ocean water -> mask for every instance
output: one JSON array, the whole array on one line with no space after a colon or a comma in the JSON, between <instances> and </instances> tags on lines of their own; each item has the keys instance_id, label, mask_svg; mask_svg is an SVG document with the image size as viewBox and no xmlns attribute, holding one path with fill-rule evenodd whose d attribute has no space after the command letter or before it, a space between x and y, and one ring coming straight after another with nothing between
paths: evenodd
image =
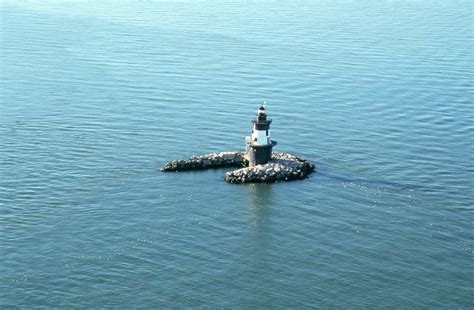
<instances>
[{"instance_id":1,"label":"ocean water","mask_svg":"<svg viewBox=\"0 0 474 310\"><path fill-rule=\"evenodd\" d=\"M473 3L469 1L374 1L303 0L299 1L23 1L3 0L0 9L0 307L225 308L472 308L474 304L473 224L474 216ZM158 169L169 160L220 151L242 150L256 110L265 99L272 122L272 137L279 142L275 150L293 153L313 161L318 171L303 181L271 184L235 185L222 181L226 169L183 173L163 173Z\"/></svg>"}]
</instances>

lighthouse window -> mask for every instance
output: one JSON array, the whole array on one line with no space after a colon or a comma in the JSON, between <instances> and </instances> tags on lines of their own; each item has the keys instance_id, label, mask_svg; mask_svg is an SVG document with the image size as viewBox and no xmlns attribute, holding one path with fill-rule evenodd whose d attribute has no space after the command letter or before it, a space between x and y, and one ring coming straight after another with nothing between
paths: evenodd
<instances>
[{"instance_id":1,"label":"lighthouse window","mask_svg":"<svg viewBox=\"0 0 474 310\"><path fill-rule=\"evenodd\" d=\"M268 128L266 131L266 136L268 136Z\"/></svg>"}]
</instances>

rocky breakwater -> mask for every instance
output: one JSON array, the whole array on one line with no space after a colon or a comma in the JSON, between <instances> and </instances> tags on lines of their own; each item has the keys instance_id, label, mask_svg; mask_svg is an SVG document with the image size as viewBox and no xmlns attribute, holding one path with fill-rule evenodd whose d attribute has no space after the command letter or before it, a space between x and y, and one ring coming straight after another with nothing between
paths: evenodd
<instances>
[{"instance_id":1,"label":"rocky breakwater","mask_svg":"<svg viewBox=\"0 0 474 310\"><path fill-rule=\"evenodd\" d=\"M243 168L228 172L224 176L224 180L231 183L249 183L266 182L289 181L293 180L304 179L315 170L315 166L306 160L290 154L286 153L273 152L271 161L266 164L248 167L248 162L244 152L222 152L194 157L184 160L174 160L164 165L162 171L166 172L199 170L216 168L235 167L243 167Z\"/></svg>"},{"instance_id":2,"label":"rocky breakwater","mask_svg":"<svg viewBox=\"0 0 474 310\"><path fill-rule=\"evenodd\" d=\"M305 178L315 170L315 166L306 160L287 153L272 152L273 148L276 144L276 140L270 140L269 131L272 120L267 117L264 105L261 105L258 109L256 118L253 120L252 135L245 138L246 152L228 152L214 153L202 156L192 157L186 160L175 160L165 164L162 170L166 172L179 171L199 170L212 168L235 167L241 168L224 174L224 181L232 183L271 182L296 180Z\"/></svg>"},{"instance_id":3,"label":"rocky breakwater","mask_svg":"<svg viewBox=\"0 0 474 310\"><path fill-rule=\"evenodd\" d=\"M267 182L288 181L301 179L305 178L315 170L315 166L306 160L290 154L284 153L272 152L272 160L266 164L252 167L248 167L232 171L225 174L224 178L227 182L234 183L246 183Z\"/></svg>"},{"instance_id":4,"label":"rocky breakwater","mask_svg":"<svg viewBox=\"0 0 474 310\"><path fill-rule=\"evenodd\" d=\"M170 162L165 164L162 170L166 172L181 171L199 170L215 168L232 167L244 167L249 163L244 157L244 152L221 152L219 153L213 153L206 155L194 157L184 160L174 160Z\"/></svg>"}]
</instances>

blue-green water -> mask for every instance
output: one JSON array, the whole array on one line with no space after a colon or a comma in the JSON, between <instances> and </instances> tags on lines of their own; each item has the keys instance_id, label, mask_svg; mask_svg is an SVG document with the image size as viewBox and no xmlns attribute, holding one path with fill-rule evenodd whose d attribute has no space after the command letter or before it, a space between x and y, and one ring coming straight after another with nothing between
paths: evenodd
<instances>
[{"instance_id":1,"label":"blue-green water","mask_svg":"<svg viewBox=\"0 0 474 310\"><path fill-rule=\"evenodd\" d=\"M474 306L473 223L474 216L473 4L469 1L171 1L6 1L1 1L0 64L0 306L92 307L253 308L380 308L469 308ZM223 182L224 170L165 174L158 170L166 161L211 152L243 149L256 108L266 99L278 151L287 151L307 158L316 164L319 172L300 182L238 186Z\"/></svg>"}]
</instances>

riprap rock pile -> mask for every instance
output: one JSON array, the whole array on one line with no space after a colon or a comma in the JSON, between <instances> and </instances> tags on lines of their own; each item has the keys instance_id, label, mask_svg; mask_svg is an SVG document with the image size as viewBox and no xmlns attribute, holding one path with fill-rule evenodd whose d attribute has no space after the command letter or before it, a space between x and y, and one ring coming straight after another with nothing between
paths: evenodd
<instances>
[{"instance_id":1,"label":"riprap rock pile","mask_svg":"<svg viewBox=\"0 0 474 310\"><path fill-rule=\"evenodd\" d=\"M265 182L288 181L307 178L306 177L315 170L315 166L306 160L290 154L285 153L273 152L272 155L272 160L266 164L252 167L248 167L232 171L225 174L224 178L227 182L236 183L248 183Z\"/></svg>"},{"instance_id":2,"label":"riprap rock pile","mask_svg":"<svg viewBox=\"0 0 474 310\"><path fill-rule=\"evenodd\" d=\"M166 172L179 171L199 170L206 169L216 168L231 167L245 167L249 163L245 160L243 152L222 152L218 153L212 153L207 155L192 157L186 160L174 160L164 165L162 170Z\"/></svg>"},{"instance_id":3,"label":"riprap rock pile","mask_svg":"<svg viewBox=\"0 0 474 310\"><path fill-rule=\"evenodd\" d=\"M162 170L166 172L197 170L228 167L245 167L243 168L228 172L224 176L224 180L231 183L248 183L267 182L288 181L306 178L310 174L315 170L315 166L306 160L287 153L272 152L272 159L267 164L248 167L248 162L245 158L245 153L241 152L221 152L201 156L193 157L186 160L174 160L164 165Z\"/></svg>"}]
</instances>

